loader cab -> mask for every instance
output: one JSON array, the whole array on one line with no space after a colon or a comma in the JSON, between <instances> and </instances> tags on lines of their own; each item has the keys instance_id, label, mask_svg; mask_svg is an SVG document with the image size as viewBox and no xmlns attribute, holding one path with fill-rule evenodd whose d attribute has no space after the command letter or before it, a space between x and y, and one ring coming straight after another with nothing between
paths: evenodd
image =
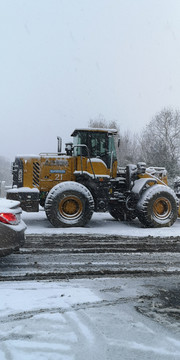
<instances>
[{"instance_id":1,"label":"loader cab","mask_svg":"<svg viewBox=\"0 0 180 360\"><path fill-rule=\"evenodd\" d=\"M86 129L77 129L72 133L73 139L74 152L74 156L81 156L91 158L98 158L104 161L104 162L109 170L112 165L117 159L115 144L115 135L117 134L117 130L113 129L101 129L90 128Z\"/></svg>"}]
</instances>

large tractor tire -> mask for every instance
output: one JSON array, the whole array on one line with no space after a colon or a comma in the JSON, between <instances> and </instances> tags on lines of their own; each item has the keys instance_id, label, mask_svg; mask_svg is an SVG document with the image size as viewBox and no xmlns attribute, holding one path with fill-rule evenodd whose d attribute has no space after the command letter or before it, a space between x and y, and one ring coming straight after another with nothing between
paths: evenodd
<instances>
[{"instance_id":1,"label":"large tractor tire","mask_svg":"<svg viewBox=\"0 0 180 360\"><path fill-rule=\"evenodd\" d=\"M156 184L150 187L144 192L137 205L137 215L141 223L147 227L168 227L172 225L176 221L177 217L177 202L176 197L174 192L171 188L161 185Z\"/></svg>"},{"instance_id":2,"label":"large tractor tire","mask_svg":"<svg viewBox=\"0 0 180 360\"><path fill-rule=\"evenodd\" d=\"M88 189L84 185L74 182L68 181L59 184L52 188L47 196L45 204L45 209L46 215L51 224L55 227L77 227L84 226L91 218L93 213L94 205L94 201L92 195Z\"/></svg>"}]
</instances>

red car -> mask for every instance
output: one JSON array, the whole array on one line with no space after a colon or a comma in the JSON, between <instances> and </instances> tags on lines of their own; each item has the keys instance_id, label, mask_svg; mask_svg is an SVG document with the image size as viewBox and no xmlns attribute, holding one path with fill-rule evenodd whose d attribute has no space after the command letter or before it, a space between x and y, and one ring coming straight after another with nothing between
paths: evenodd
<instances>
[{"instance_id":1,"label":"red car","mask_svg":"<svg viewBox=\"0 0 180 360\"><path fill-rule=\"evenodd\" d=\"M21 216L22 211L20 207L20 203L18 201L3 199L5 198L0 198L0 256L4 256L9 254L13 252L14 250L18 250L24 244L25 240L25 234L26 226L24 222L22 221Z\"/></svg>"}]
</instances>

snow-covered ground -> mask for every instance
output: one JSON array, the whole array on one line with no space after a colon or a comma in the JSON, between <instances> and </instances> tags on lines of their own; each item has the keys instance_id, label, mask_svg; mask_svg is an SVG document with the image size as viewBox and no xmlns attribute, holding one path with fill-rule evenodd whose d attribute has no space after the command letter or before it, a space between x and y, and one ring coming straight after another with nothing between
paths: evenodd
<instances>
[{"instance_id":1,"label":"snow-covered ground","mask_svg":"<svg viewBox=\"0 0 180 360\"><path fill-rule=\"evenodd\" d=\"M29 213L23 212L22 217L25 222L27 226L26 234L68 234L72 233L89 234L110 234L126 236L136 236L140 237L149 236L157 236L161 237L178 236L180 235L180 217L171 227L165 228L143 228L141 223L136 219L130 222L119 222L114 220L112 216L108 213L94 213L89 223L84 227L59 228L55 228L51 225L47 219L44 211L43 210L38 213Z\"/></svg>"},{"instance_id":2,"label":"snow-covered ground","mask_svg":"<svg viewBox=\"0 0 180 360\"><path fill-rule=\"evenodd\" d=\"M169 323L157 316L153 319L138 312L135 307L144 304L146 298L150 298L157 287L163 288L167 283L166 278L161 279L155 278L118 278L114 279L101 278L97 279L83 279L57 282L34 281L26 282L6 282L0 284L1 297L0 320L0 360L85 360L115 360L171 360L180 359L180 344L178 328L173 321ZM174 285L178 279L174 278L170 280ZM151 306L149 312L153 311Z\"/></svg>"},{"instance_id":3,"label":"snow-covered ground","mask_svg":"<svg viewBox=\"0 0 180 360\"><path fill-rule=\"evenodd\" d=\"M180 285L177 276L167 277L154 277L136 278L128 277L66 280L62 281L38 281L0 282L1 305L0 310L0 360L7 360L125 360L175 360L180 359L179 327L175 320L169 320L158 315L154 310L154 294L158 293L158 289L165 289L170 286L176 288ZM137 220L130 223L116 222L109 214L101 213L93 215L92 219L85 228L54 229L46 218L43 210L38 213L28 214L24 212L22 216L27 225L27 234L57 234L61 233L102 234L111 234L133 236L144 236L148 235L161 237L178 236L180 232L180 219L171 228L151 229L144 229ZM146 304L146 299L150 299L150 309L145 313L154 313L154 318L146 316L136 310L136 307Z\"/></svg>"}]
</instances>

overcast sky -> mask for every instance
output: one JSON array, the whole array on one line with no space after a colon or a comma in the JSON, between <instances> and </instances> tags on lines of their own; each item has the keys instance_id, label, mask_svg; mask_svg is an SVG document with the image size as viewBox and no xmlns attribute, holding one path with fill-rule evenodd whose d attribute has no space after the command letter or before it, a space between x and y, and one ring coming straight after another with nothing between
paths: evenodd
<instances>
[{"instance_id":1,"label":"overcast sky","mask_svg":"<svg viewBox=\"0 0 180 360\"><path fill-rule=\"evenodd\" d=\"M88 127L89 119L104 117L107 121L116 120L122 130L141 131L154 115L164 107L180 108L180 0L0 0L0 44L1 48L0 61L0 116L1 122L0 155L13 159L16 154L30 154L48 151L53 152L57 150L56 141L57 134L63 138L63 142L71 140L70 135L75 127Z\"/></svg>"}]
</instances>

